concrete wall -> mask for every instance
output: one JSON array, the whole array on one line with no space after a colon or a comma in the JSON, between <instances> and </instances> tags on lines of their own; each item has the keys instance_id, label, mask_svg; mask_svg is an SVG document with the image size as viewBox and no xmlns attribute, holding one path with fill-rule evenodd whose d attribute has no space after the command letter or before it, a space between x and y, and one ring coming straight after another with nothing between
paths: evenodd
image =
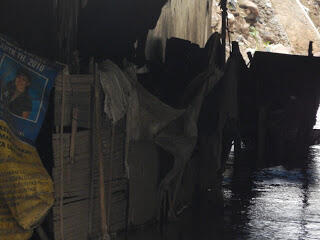
<instances>
[{"instance_id":1,"label":"concrete wall","mask_svg":"<svg viewBox=\"0 0 320 240\"><path fill-rule=\"evenodd\" d=\"M211 21L211 6L212 0L169 0L167 4L163 7L161 15L155 28L149 32L146 48L146 55L148 59L154 59L164 57L165 44L167 39L172 37L176 37L189 40L202 46L204 45L209 36Z\"/></svg>"}]
</instances>

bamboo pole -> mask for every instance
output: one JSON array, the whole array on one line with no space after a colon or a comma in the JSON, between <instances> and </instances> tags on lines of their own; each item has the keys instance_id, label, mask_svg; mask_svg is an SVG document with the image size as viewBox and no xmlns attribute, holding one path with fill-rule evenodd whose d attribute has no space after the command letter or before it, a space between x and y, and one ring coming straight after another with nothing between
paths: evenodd
<instances>
[{"instance_id":1,"label":"bamboo pole","mask_svg":"<svg viewBox=\"0 0 320 240\"><path fill-rule=\"evenodd\" d=\"M94 119L95 110L94 105L95 107L95 97L94 92L95 88L96 87L91 85L91 92L90 90L91 99L90 97L91 102L90 111L91 137L91 141L90 148L91 152L90 171L90 191L89 196L90 194L89 203L88 224L88 230L89 240L92 235L92 225L93 213L94 193L94 181L95 161L94 162L95 156L94 152L95 148L95 144L94 146L95 141L94 136L95 138L95 123L94 125L95 117ZM93 74L95 80L95 76L92 71L91 74ZM93 67L90 68L93 69Z\"/></svg>"},{"instance_id":2,"label":"bamboo pole","mask_svg":"<svg viewBox=\"0 0 320 240\"><path fill-rule=\"evenodd\" d=\"M100 94L100 78L98 70L97 64L95 64L95 104L96 134L96 141L98 154L99 176L99 185L100 193L99 200L100 198L101 226L101 230L102 238L103 240L108 239L110 239L108 232L107 220L105 194L104 173L103 155L102 150L101 124L101 115Z\"/></svg>"},{"instance_id":3,"label":"bamboo pole","mask_svg":"<svg viewBox=\"0 0 320 240\"><path fill-rule=\"evenodd\" d=\"M313 55L313 43L311 40L309 43L308 54L308 56L312 57Z\"/></svg>"},{"instance_id":4,"label":"bamboo pole","mask_svg":"<svg viewBox=\"0 0 320 240\"><path fill-rule=\"evenodd\" d=\"M112 164L114 153L115 135L115 125L116 124L112 123L112 132L111 153L110 162L108 172L108 181L109 179L108 186L108 193L107 210L107 222L110 227L110 218L111 208L112 190L112 181L113 179Z\"/></svg>"},{"instance_id":5,"label":"bamboo pole","mask_svg":"<svg viewBox=\"0 0 320 240\"><path fill-rule=\"evenodd\" d=\"M78 107L74 107L73 109L72 120L72 130L70 144L70 160L71 164L74 164L75 150L75 144L77 131L78 125Z\"/></svg>"}]
</instances>

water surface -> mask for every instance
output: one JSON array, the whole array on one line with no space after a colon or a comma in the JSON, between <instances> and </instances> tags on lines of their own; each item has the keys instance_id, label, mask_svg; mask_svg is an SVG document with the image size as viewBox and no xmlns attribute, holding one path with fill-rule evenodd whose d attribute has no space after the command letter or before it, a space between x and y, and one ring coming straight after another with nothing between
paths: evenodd
<instances>
[{"instance_id":1,"label":"water surface","mask_svg":"<svg viewBox=\"0 0 320 240\"><path fill-rule=\"evenodd\" d=\"M162 235L157 227L153 227L138 231L129 234L127 239L132 240L155 240L159 239L176 240L220 240L218 239L236 240L240 239L247 240L305 240L320 239L320 145L310 146L310 151L308 156L295 166L278 166L257 170L252 170L250 166L244 162L234 169L230 162L223 182L223 187L222 191L224 196L223 213L217 214L211 209L200 209L196 208L185 211L181 217L180 221L169 224L164 230ZM123 235L117 239L124 239Z\"/></svg>"}]
</instances>

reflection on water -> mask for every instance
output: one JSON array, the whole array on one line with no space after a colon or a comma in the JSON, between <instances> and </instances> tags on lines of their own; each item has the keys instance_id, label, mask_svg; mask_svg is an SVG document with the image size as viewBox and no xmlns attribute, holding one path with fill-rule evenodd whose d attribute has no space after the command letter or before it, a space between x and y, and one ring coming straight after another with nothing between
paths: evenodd
<instances>
[{"instance_id":1,"label":"reflection on water","mask_svg":"<svg viewBox=\"0 0 320 240\"><path fill-rule=\"evenodd\" d=\"M280 166L250 172L244 168L236 169L233 175L233 184L231 184L231 191L233 195L225 201L238 201L238 205L242 218L237 221L231 221L231 229L236 229L232 234L234 235L228 239L242 239L291 240L295 239L299 240L320 239L320 146L311 146L309 156L299 167L290 167L290 169ZM236 219L232 214L230 219ZM224 226L230 225L226 221ZM229 231L225 227L224 231Z\"/></svg>"},{"instance_id":2,"label":"reflection on water","mask_svg":"<svg viewBox=\"0 0 320 240\"><path fill-rule=\"evenodd\" d=\"M254 171L247 166L240 166L227 173L223 183L223 190L225 199L224 208L224 214L213 216L208 208L206 214L199 213L198 209L187 211L180 221L169 225L162 236L156 227L130 234L128 240L149 240L153 239L182 240L217 240L221 239L234 240L252 240L256 239L261 240L273 240L277 239L282 240L307 240L320 239L320 146L311 146L309 157L298 167L292 167L288 168L281 166Z\"/></svg>"},{"instance_id":3,"label":"reflection on water","mask_svg":"<svg viewBox=\"0 0 320 240\"><path fill-rule=\"evenodd\" d=\"M320 146L313 146L311 150L312 157L306 168L287 170L282 167L278 167L264 170L256 173L253 190L256 196L252 199L248 208L248 213L249 220L247 224L247 228L250 232L249 239L259 239L259 235L264 237L262 239L320 239L320 191L319 180L320 158Z\"/></svg>"}]
</instances>

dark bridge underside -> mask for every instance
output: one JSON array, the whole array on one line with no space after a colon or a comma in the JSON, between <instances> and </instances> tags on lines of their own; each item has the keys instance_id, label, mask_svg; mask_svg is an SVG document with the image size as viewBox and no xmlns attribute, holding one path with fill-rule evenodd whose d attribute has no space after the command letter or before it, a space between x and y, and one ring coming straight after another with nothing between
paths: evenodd
<instances>
[{"instance_id":1,"label":"dark bridge underside","mask_svg":"<svg viewBox=\"0 0 320 240\"><path fill-rule=\"evenodd\" d=\"M163 6L167 0L107 0L103 1L99 0L89 0L85 8L77 10L77 5L79 5L79 0L57 0L56 9L53 0L31 0L27 1L13 0L2 0L0 3L0 33L5 34L17 41L21 46L41 56L57 60L59 52L68 51L68 48L79 49L82 56L103 56L111 58L127 56L132 55L133 43L139 38L143 38L147 31L155 26L160 15ZM57 34L60 30L65 36L59 46L66 49L59 49L58 38L62 36ZM62 25L68 26L63 28ZM78 18L75 16L79 14Z\"/></svg>"}]
</instances>

